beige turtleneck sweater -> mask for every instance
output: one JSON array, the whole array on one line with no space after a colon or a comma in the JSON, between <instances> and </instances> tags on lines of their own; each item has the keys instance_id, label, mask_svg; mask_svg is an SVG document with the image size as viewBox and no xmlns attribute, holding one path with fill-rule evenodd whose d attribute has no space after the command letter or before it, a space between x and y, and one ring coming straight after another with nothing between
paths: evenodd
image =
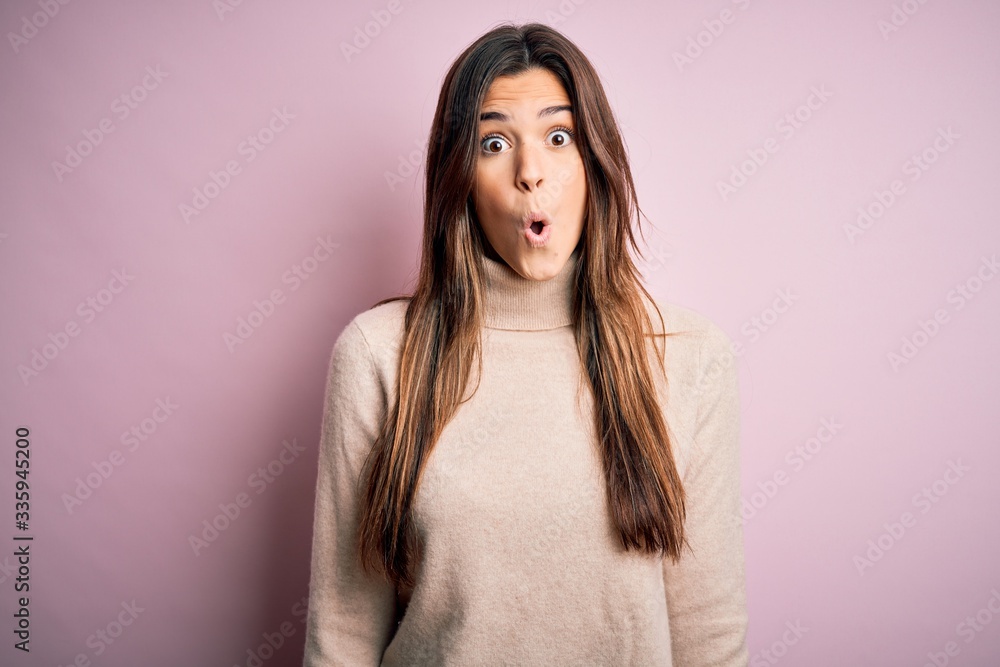
<instances>
[{"instance_id":1,"label":"beige turtleneck sweater","mask_svg":"<svg viewBox=\"0 0 1000 667\"><path fill-rule=\"evenodd\" d=\"M666 338L666 383L654 358L652 368L687 495L686 536L692 548L677 565L664 558L624 551L618 542L607 506L589 391L575 397L580 370L572 324L572 276L579 248L556 278L539 282L524 279L502 262L482 257L488 281L481 384L473 398L460 406L431 453L412 509L422 548L414 590L398 592L381 578L366 576L355 558L359 474L395 385L406 301L390 302L358 314L337 337L330 359L320 443L304 666L646 665L685 667L745 667L748 663L743 532L740 521L739 384L726 333L697 312L657 300L668 330L689 332Z\"/></svg>"}]
</instances>

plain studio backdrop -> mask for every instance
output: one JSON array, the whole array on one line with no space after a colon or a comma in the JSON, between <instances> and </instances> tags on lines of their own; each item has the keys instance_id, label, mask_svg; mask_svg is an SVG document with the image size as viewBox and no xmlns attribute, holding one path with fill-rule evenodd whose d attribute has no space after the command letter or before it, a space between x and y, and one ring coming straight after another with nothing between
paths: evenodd
<instances>
[{"instance_id":1,"label":"plain studio backdrop","mask_svg":"<svg viewBox=\"0 0 1000 667\"><path fill-rule=\"evenodd\" d=\"M482 33L504 21L542 21L564 32L593 59L627 142L647 232L640 267L653 294L709 315L737 342L742 410L742 484L752 665L996 665L1000 659L1000 463L998 401L1000 293L997 193L1000 103L1000 4L986 0L805 3L775 0L620 3L581 1L471 3L400 0L343 3L216 0L145 2L16 0L3 3L0 243L2 498L6 545L0 552L1 662L6 665L298 665L302 654L317 450L326 368L333 341L350 319L379 299L413 286L421 238L425 144L442 79L453 58ZM19 625L28 628L30 654L15 649ZM17 468L17 450L30 451L30 466Z\"/></svg>"}]
</instances>

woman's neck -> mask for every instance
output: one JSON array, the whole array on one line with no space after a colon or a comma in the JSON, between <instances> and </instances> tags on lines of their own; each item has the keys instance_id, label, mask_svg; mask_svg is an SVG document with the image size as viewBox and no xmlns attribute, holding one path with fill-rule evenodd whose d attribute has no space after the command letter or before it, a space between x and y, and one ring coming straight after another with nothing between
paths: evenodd
<instances>
[{"instance_id":1,"label":"woman's neck","mask_svg":"<svg viewBox=\"0 0 1000 667\"><path fill-rule=\"evenodd\" d=\"M537 281L524 278L501 259L495 259L484 253L482 263L485 284L485 326L489 328L511 330L545 330L571 325L576 271L581 251L579 245L570 256L559 274L549 280Z\"/></svg>"}]
</instances>

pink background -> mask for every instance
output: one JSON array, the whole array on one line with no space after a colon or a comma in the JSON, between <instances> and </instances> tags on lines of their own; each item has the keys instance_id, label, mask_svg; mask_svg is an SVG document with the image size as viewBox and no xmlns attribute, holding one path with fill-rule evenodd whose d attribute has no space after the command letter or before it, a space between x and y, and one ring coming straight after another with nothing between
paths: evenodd
<instances>
[{"instance_id":1,"label":"pink background","mask_svg":"<svg viewBox=\"0 0 1000 667\"><path fill-rule=\"evenodd\" d=\"M13 1L0 8L2 108L2 380L2 509L6 546L0 548L1 663L68 666L81 654L95 665L253 665L300 665L322 394L331 344L350 318L383 297L409 289L416 272L421 226L423 149L444 72L466 45L502 20L543 21L560 29L587 53L600 73L628 144L642 208L652 222L643 269L653 294L706 313L740 343L746 545L752 665L1000 665L1000 491L997 484L1000 280L988 262L1000 250L997 198L1000 98L1000 5L991 1L794 3L789 1L631 3L563 2L241 2L220 15L210 0L163 3ZM15 601L14 443L17 426L31 428L31 654L12 649ZM251 502L197 555L189 540L241 494ZM269 312L232 351L225 340L259 307ZM86 155L66 174L52 167L80 144ZM187 222L181 212L205 187L213 197ZM348 59L341 48L367 29L375 36ZM725 198L717 188L742 167L749 176ZM47 349L46 366L24 382L19 371ZM851 237L860 206L881 215ZM117 634L119 617L130 622L110 645L96 640L99 629ZM260 646L283 629L289 634L273 654ZM917 354L894 367L907 339ZM67 507L80 482L91 495ZM305 450L280 460L286 440ZM271 464L270 482L252 475ZM242 144L259 134L262 151ZM144 439L121 438L134 427Z\"/></svg>"}]
</instances>

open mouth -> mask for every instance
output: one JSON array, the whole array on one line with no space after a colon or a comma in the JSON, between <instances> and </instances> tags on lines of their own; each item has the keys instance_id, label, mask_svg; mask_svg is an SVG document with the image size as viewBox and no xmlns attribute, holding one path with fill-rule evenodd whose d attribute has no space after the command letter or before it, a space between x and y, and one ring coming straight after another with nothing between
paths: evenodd
<instances>
[{"instance_id":1,"label":"open mouth","mask_svg":"<svg viewBox=\"0 0 1000 667\"><path fill-rule=\"evenodd\" d=\"M551 229L550 220L546 212L539 210L533 210L524 216L523 221L523 233L530 246L534 248L541 248L547 244L551 235Z\"/></svg>"},{"instance_id":2,"label":"open mouth","mask_svg":"<svg viewBox=\"0 0 1000 667\"><path fill-rule=\"evenodd\" d=\"M525 230L530 230L537 234L541 232L550 222L548 214L540 209L533 209L524 215L522 220Z\"/></svg>"}]
</instances>

